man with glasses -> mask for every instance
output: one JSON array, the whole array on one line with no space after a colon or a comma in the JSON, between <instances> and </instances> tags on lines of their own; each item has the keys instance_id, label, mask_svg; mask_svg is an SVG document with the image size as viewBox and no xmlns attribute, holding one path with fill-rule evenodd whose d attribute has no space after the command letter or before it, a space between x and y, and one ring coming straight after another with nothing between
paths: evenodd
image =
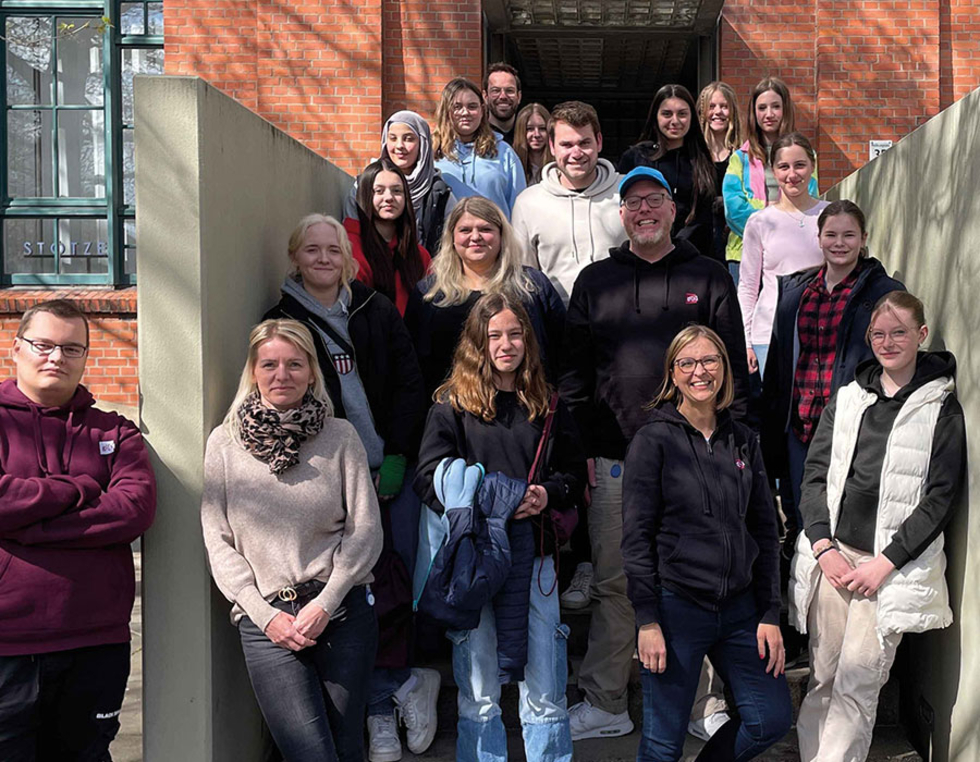
<instances>
[{"instance_id":1,"label":"man with glasses","mask_svg":"<svg viewBox=\"0 0 980 762\"><path fill-rule=\"evenodd\" d=\"M688 241L672 241L670 234L676 211L668 182L657 169L637 167L619 182L619 215L628 240L608 253L610 257L586 266L576 280L568 307L561 392L577 421L593 461L595 477L588 517L594 568L594 590L598 605L593 611L587 652L577 680L585 700L569 710L573 740L630 733L633 726L627 712L627 689L635 646L635 616L626 594L626 581L621 553L623 461L629 441L648 418L646 406L655 395L664 379L664 359L670 342L681 328L693 322L715 329L726 345L733 369L736 399L732 414L744 416L748 374L743 328L735 287L724 266L701 255Z\"/></svg>"},{"instance_id":2,"label":"man with glasses","mask_svg":"<svg viewBox=\"0 0 980 762\"><path fill-rule=\"evenodd\" d=\"M483 97L489 110L489 121L493 130L501 135L508 145L513 145L516 117L522 98L520 78L516 69L508 64L500 62L489 65L483 84Z\"/></svg>"},{"instance_id":3,"label":"man with glasses","mask_svg":"<svg viewBox=\"0 0 980 762\"><path fill-rule=\"evenodd\" d=\"M80 383L89 351L89 327L86 318L70 301L56 300L36 304L23 315L12 348L17 377L0 383L0 759L26 762L109 761L108 746L116 734L130 665L129 625L136 587L130 544L148 528L155 513L155 481L139 429L124 416L95 409L93 396Z\"/></svg>"},{"instance_id":4,"label":"man with glasses","mask_svg":"<svg viewBox=\"0 0 980 762\"><path fill-rule=\"evenodd\" d=\"M525 249L525 262L548 275L566 306L576 278L587 264L607 257L610 249L620 245L626 238L619 215L619 197L617 186L621 178L609 161L601 159L602 135L597 114L593 106L577 101L570 101L555 106L548 127L549 141L555 160L542 168L542 180L521 193L514 204L512 224Z\"/></svg>"}]
</instances>

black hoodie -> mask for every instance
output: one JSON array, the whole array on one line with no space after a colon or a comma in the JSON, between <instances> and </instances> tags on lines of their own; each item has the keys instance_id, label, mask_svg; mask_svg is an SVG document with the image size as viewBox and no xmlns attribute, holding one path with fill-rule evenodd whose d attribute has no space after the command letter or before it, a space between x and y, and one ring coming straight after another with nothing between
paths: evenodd
<instances>
[{"instance_id":1,"label":"black hoodie","mask_svg":"<svg viewBox=\"0 0 980 762\"><path fill-rule=\"evenodd\" d=\"M757 438L747 426L733 420L727 410L718 413L717 426L709 441L681 415L673 404L667 403L651 411L651 422L642 428L630 444L624 468L622 551L630 601L635 609L637 627L659 621L660 585L712 611L739 593L752 589L761 623L779 624L780 599L777 520Z\"/></svg>"},{"instance_id":2,"label":"black hoodie","mask_svg":"<svg viewBox=\"0 0 980 762\"><path fill-rule=\"evenodd\" d=\"M955 359L950 352L919 352L914 379L890 398L884 394L880 383L882 368L876 360L867 361L858 366L854 379L863 389L876 395L878 400L863 413L854 455L845 483L835 537L842 542L864 552L873 554L882 464L895 418L914 390L935 379L955 376ZM957 503L956 497L965 479L966 445L963 411L955 395L951 393L943 402L934 434L928 472L919 503L882 552L898 569L919 556L946 526ZM811 543L831 537L827 499L827 473L830 465L837 397L835 393L824 412L809 449L803 483L801 505L807 536Z\"/></svg>"},{"instance_id":3,"label":"black hoodie","mask_svg":"<svg viewBox=\"0 0 980 762\"><path fill-rule=\"evenodd\" d=\"M675 241L675 249L658 261L651 264L633 254L628 243L610 250L610 258L587 265L577 278L568 307L560 391L576 419L588 457L624 458L628 441L650 417L644 406L657 392L664 375L664 361L669 344L680 329L694 322L716 330L725 344L733 366L735 387L734 416L744 417L748 374L743 326L734 284L724 265L702 256L686 241Z\"/></svg>"}]
</instances>

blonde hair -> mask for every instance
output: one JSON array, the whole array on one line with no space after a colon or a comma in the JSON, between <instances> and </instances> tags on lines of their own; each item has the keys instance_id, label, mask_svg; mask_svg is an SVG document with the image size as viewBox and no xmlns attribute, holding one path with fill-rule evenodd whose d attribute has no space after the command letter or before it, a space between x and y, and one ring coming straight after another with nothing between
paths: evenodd
<instances>
[{"instance_id":1,"label":"blonde hair","mask_svg":"<svg viewBox=\"0 0 980 762\"><path fill-rule=\"evenodd\" d=\"M910 313L914 322L916 330L926 325L926 320L924 306L920 299L908 292L895 290L887 293L879 299L873 308L865 338L867 345L871 345L870 337L876 320L886 311L891 313L898 321L902 322L896 313L896 309L904 309Z\"/></svg>"},{"instance_id":2,"label":"blonde hair","mask_svg":"<svg viewBox=\"0 0 980 762\"><path fill-rule=\"evenodd\" d=\"M492 276L481 292L485 294L503 293L518 301L529 298L535 288L523 271L522 260L522 251L512 227L499 207L491 201L480 196L471 196L463 199L454 207L445 224L438 255L433 258L429 269L433 277L432 284L424 298L439 307L447 307L463 303L470 295L471 289L466 285L461 257L456 251L454 240L455 228L464 214L468 213L496 227L500 232L500 249Z\"/></svg>"},{"instance_id":3,"label":"blonde hair","mask_svg":"<svg viewBox=\"0 0 980 762\"><path fill-rule=\"evenodd\" d=\"M710 127L708 123L708 110L710 101L715 92L720 92L727 102L729 109L729 124L724 140L724 146L730 150L739 149L744 141L742 134L742 122L736 94L733 88L728 84L722 81L713 81L702 89L698 98L697 107L699 122L706 141L710 144Z\"/></svg>"},{"instance_id":4,"label":"blonde hair","mask_svg":"<svg viewBox=\"0 0 980 762\"><path fill-rule=\"evenodd\" d=\"M456 151L457 132L452 120L453 102L456 96L464 90L469 90L475 94L481 105L481 120L474 136L473 145L475 156L490 158L497 156L496 138L489 123L486 106L481 91L477 85L462 77L455 77L444 87L436 114L436 124L432 134L433 159L437 160L445 158L453 162L458 162Z\"/></svg>"},{"instance_id":5,"label":"blonde hair","mask_svg":"<svg viewBox=\"0 0 980 762\"><path fill-rule=\"evenodd\" d=\"M305 353L313 375L313 382L310 387L313 397L323 403L329 416L333 416L333 406L327 392L323 374L319 365L313 338L308 328L299 321L288 319L270 319L256 325L250 332L247 356L237 391L223 421L224 425L233 439L241 445L241 433L238 412L245 401L257 388L254 371L259 349L268 342L277 338L283 339Z\"/></svg>"},{"instance_id":6,"label":"blonde hair","mask_svg":"<svg viewBox=\"0 0 980 762\"><path fill-rule=\"evenodd\" d=\"M300 275L295 262L295 256L304 243L309 228L317 224L325 224L335 229L342 255L341 284L351 296L350 282L355 279L359 268L357 261L353 257L351 245L346 231L342 224L334 217L318 213L312 213L301 219L290 235L287 252L292 265L289 275L293 276Z\"/></svg>"},{"instance_id":7,"label":"blonde hair","mask_svg":"<svg viewBox=\"0 0 980 762\"><path fill-rule=\"evenodd\" d=\"M730 360L726 347L718 334L709 327L698 324L691 324L680 330L669 345L665 358L664 378L654 398L645 407L649 409L668 401L678 402L679 391L673 380L671 371L681 351L691 343L701 338L709 340L716 348L722 359L723 378L722 387L716 398L716 410L720 411L730 406L734 399L734 383Z\"/></svg>"},{"instance_id":8,"label":"blonde hair","mask_svg":"<svg viewBox=\"0 0 980 762\"><path fill-rule=\"evenodd\" d=\"M495 369L489 351L489 322L495 316L507 310L514 314L523 330L524 357L516 373L515 391L519 401L528 412L529 421L546 414L549 407L551 392L546 381L538 343L527 312L521 303L503 294L490 294L480 298L469 313L455 350L453 364L449 377L434 393L433 399L438 402L448 402L457 412L467 412L487 422L494 421L496 414L496 398Z\"/></svg>"}]
</instances>

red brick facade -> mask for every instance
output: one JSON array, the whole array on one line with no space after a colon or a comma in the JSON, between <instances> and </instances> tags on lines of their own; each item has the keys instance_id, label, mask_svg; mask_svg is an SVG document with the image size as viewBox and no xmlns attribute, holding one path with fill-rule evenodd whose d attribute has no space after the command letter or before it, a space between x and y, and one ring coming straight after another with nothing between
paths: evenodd
<instances>
[{"instance_id":1,"label":"red brick facade","mask_svg":"<svg viewBox=\"0 0 980 762\"><path fill-rule=\"evenodd\" d=\"M827 188L868 162L870 139L898 140L980 84L980 18L970 0L789 0L761 3L750 0L726 0L721 23L720 77L735 87L744 110L752 88L763 76L778 75L788 82L797 105L798 127L817 142L821 188Z\"/></svg>"},{"instance_id":2,"label":"red brick facade","mask_svg":"<svg viewBox=\"0 0 980 762\"><path fill-rule=\"evenodd\" d=\"M431 117L441 86L457 73L479 78L482 61L480 0L453 2L422 2L418 0L298 0L295 5L249 0L174 0L165 4L165 49L167 74L197 74L347 171L356 172L377 153L383 115L407 106Z\"/></svg>"},{"instance_id":3,"label":"red brick facade","mask_svg":"<svg viewBox=\"0 0 980 762\"><path fill-rule=\"evenodd\" d=\"M114 403L134 407L138 406L138 382L136 300L136 289L132 288L119 291L66 289L54 291L30 291L8 290L0 291L0 346L7 349L0 353L0 380L15 376L15 368L9 351L23 312L38 302L54 298L72 299L88 316L90 321L90 350L85 373L82 382L100 402Z\"/></svg>"}]
</instances>

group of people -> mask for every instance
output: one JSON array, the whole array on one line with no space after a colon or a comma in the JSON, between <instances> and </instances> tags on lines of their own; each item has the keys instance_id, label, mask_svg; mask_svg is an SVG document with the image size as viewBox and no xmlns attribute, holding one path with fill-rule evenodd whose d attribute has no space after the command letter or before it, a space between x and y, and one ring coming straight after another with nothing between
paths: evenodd
<instances>
[{"instance_id":1,"label":"group of people","mask_svg":"<svg viewBox=\"0 0 980 762\"><path fill-rule=\"evenodd\" d=\"M458 695L457 760L506 760L508 746L500 708L501 683L517 682L526 757L547 762L573 759L573 741L631 733L626 695L635 657L641 665L643 720L637 760L677 762L688 731L707 739L699 760L750 760L788 733L792 718L780 617L785 592L793 625L810 635L811 683L796 723L804 762L862 761L868 752L878 699L903 634L949 625L942 536L965 476L965 435L952 354L921 350L928 336L923 305L866 250L867 221L856 204L816 198L816 156L807 138L795 130L790 91L773 77L752 92L745 141L735 92L717 81L695 98L679 84L658 91L640 141L614 165L603 157L599 115L582 101L523 107L517 70L494 63L481 87L460 77L445 86L433 130L418 113L399 110L383 124L380 154L358 177L341 221L318 213L304 217L287 240L281 298L251 332L238 393L207 445L201 518L211 575L230 604L254 692L276 745L286 760L363 760L379 762L401 759L401 724L411 752L423 753L435 738L439 673L416 662L419 593L412 580L446 576L448 566L420 554L419 531L431 517L449 528L447 541L501 564L500 584L449 577L442 599ZM73 570L132 564L128 544L152 520L153 482L138 433L127 421L95 412L80 380L89 342L84 316L62 302L26 313L13 348L19 377L0 389L0 758L33 761L34 743L59 749L38 759L104 759L125 680L121 656L131 589L96 619L93 599L117 588L64 589L79 602L71 617L54 616L29 593L31 585L80 585ZM37 711L5 699L17 695L59 718L60 703L36 695L37 673L98 669L116 689L52 733L37 735ZM587 650L577 676L583 701L567 707L567 630L560 611L593 605ZM558 590L560 559L576 564L570 588ZM780 539L791 568L787 587L780 565Z\"/></svg>"}]
</instances>

